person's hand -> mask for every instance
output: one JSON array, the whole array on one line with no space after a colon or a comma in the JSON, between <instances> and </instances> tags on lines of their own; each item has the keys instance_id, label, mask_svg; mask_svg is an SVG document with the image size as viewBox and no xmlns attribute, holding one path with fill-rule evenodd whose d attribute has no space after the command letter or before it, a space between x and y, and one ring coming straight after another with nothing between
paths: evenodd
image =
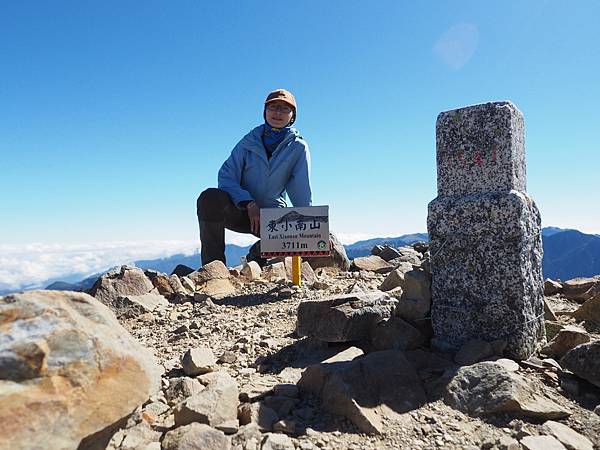
<instances>
[{"instance_id":1,"label":"person's hand","mask_svg":"<svg viewBox=\"0 0 600 450\"><path fill-rule=\"evenodd\" d=\"M260 235L260 209L258 205L255 201L251 201L251 202L247 204L247 213L249 218L252 235L253 233L256 237Z\"/></svg>"}]
</instances>

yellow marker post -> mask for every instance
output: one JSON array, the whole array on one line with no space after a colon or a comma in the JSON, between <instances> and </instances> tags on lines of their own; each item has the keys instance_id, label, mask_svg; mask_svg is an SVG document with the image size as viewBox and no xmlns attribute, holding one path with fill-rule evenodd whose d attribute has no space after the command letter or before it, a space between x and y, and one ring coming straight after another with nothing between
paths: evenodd
<instances>
[{"instance_id":1,"label":"yellow marker post","mask_svg":"<svg viewBox=\"0 0 600 450\"><path fill-rule=\"evenodd\" d=\"M299 256L292 256L292 280L294 285L296 286L300 286L301 284L301 257Z\"/></svg>"}]
</instances>

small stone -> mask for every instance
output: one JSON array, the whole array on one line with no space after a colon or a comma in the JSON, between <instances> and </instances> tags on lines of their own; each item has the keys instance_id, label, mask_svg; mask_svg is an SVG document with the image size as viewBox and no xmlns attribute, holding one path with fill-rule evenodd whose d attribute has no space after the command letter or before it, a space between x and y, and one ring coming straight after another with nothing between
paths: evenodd
<instances>
[{"instance_id":1,"label":"small stone","mask_svg":"<svg viewBox=\"0 0 600 450\"><path fill-rule=\"evenodd\" d=\"M293 443L287 435L283 434L268 434L266 438L262 444L261 450L294 450L295 448Z\"/></svg>"},{"instance_id":2,"label":"small stone","mask_svg":"<svg viewBox=\"0 0 600 450\"><path fill-rule=\"evenodd\" d=\"M199 348L190 349L182 356L182 363L183 369L186 375L193 376L199 375L210 372L217 361L211 349L206 347L197 347Z\"/></svg>"},{"instance_id":3,"label":"small stone","mask_svg":"<svg viewBox=\"0 0 600 450\"><path fill-rule=\"evenodd\" d=\"M225 433L226 434L236 434L239 428L239 421L236 419L230 419L215 426L215 428Z\"/></svg>"},{"instance_id":4,"label":"small stone","mask_svg":"<svg viewBox=\"0 0 600 450\"><path fill-rule=\"evenodd\" d=\"M217 430L205 424L197 423L191 423L188 425L182 426L166 433L162 443L163 450L230 450L230 445L229 440L222 431Z\"/></svg>"},{"instance_id":5,"label":"small stone","mask_svg":"<svg viewBox=\"0 0 600 450\"><path fill-rule=\"evenodd\" d=\"M251 261L244 264L240 272L241 276L248 280L254 280L260 278L262 271L261 266L255 261Z\"/></svg>"},{"instance_id":6,"label":"small stone","mask_svg":"<svg viewBox=\"0 0 600 450\"><path fill-rule=\"evenodd\" d=\"M226 363L230 364L234 363L237 359L237 355L233 352L228 350L223 352L223 354L219 357L218 361L222 363Z\"/></svg>"},{"instance_id":7,"label":"small stone","mask_svg":"<svg viewBox=\"0 0 600 450\"><path fill-rule=\"evenodd\" d=\"M542 353L549 356L560 357L564 356L569 351L578 345L589 342L591 339L589 335L582 329L578 327L567 325L542 349Z\"/></svg>"}]
</instances>

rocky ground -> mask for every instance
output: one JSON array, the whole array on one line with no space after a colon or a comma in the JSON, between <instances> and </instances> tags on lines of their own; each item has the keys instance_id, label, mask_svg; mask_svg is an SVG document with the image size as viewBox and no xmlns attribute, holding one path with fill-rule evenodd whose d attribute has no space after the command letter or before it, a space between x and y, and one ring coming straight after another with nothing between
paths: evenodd
<instances>
[{"instance_id":1,"label":"rocky ground","mask_svg":"<svg viewBox=\"0 0 600 450\"><path fill-rule=\"evenodd\" d=\"M171 276L125 267L101 278L91 293L114 311L120 323L133 337L154 354L162 370L160 391L147 400L110 439L108 449L303 449L550 449L554 448L591 449L600 445L600 378L597 343L600 343L600 278L546 283L546 326L549 343L529 360L515 362L502 357L503 342L471 341L457 353L442 353L429 348L427 252L417 246L418 250L374 248L376 256L354 261L352 267L303 268L305 279L301 288L289 282L289 260L261 269L254 263L234 269L217 267ZM306 305L324 304L323 299L338 299L336 303L309 310Z\"/></svg>"}]
</instances>

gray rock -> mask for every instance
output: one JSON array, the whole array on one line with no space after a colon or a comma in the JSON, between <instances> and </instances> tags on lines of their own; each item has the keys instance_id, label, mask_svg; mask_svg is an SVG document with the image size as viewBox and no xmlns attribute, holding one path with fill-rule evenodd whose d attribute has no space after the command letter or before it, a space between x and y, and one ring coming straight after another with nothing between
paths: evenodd
<instances>
[{"instance_id":1,"label":"gray rock","mask_svg":"<svg viewBox=\"0 0 600 450\"><path fill-rule=\"evenodd\" d=\"M287 279L287 275L285 266L283 262L277 262L272 264L264 266L262 273L262 277L267 280L272 281L276 279L283 279L283 280Z\"/></svg>"},{"instance_id":2,"label":"gray rock","mask_svg":"<svg viewBox=\"0 0 600 450\"><path fill-rule=\"evenodd\" d=\"M302 282L310 286L314 284L317 279L314 271L310 265L307 261L302 261L301 270L302 278Z\"/></svg>"},{"instance_id":3,"label":"gray rock","mask_svg":"<svg viewBox=\"0 0 600 450\"><path fill-rule=\"evenodd\" d=\"M191 423L188 425L182 426L166 433L162 443L162 450L230 450L231 446L229 440L224 433L205 424L197 423Z\"/></svg>"},{"instance_id":4,"label":"gray rock","mask_svg":"<svg viewBox=\"0 0 600 450\"><path fill-rule=\"evenodd\" d=\"M274 423L278 421L279 417L276 411L260 401L259 402L249 403L245 403L241 405L238 412L238 416L240 424L245 425L252 423L256 423L261 431L272 431Z\"/></svg>"},{"instance_id":5,"label":"gray rock","mask_svg":"<svg viewBox=\"0 0 600 450\"><path fill-rule=\"evenodd\" d=\"M368 294L349 294L337 297L331 297L323 300L303 301L298 308L296 330L299 336L310 336L326 342L344 342L358 340L368 337L371 329L374 325L386 318L390 317L393 302L387 295L381 292L373 292Z\"/></svg>"},{"instance_id":6,"label":"gray rock","mask_svg":"<svg viewBox=\"0 0 600 450\"><path fill-rule=\"evenodd\" d=\"M494 350L491 344L482 340L475 339L465 342L455 356L454 361L460 365L470 365L484 360L494 355Z\"/></svg>"},{"instance_id":7,"label":"gray rock","mask_svg":"<svg viewBox=\"0 0 600 450\"><path fill-rule=\"evenodd\" d=\"M212 371L217 362L217 360L210 348L204 347L199 347L197 348L187 350L182 357L182 366L186 375L191 376L195 376L210 372Z\"/></svg>"},{"instance_id":8,"label":"gray rock","mask_svg":"<svg viewBox=\"0 0 600 450\"><path fill-rule=\"evenodd\" d=\"M570 300L577 301L575 302L583 303L598 293L598 289L600 286L600 275L593 277L580 277L569 280L562 283L562 295Z\"/></svg>"},{"instance_id":9,"label":"gray rock","mask_svg":"<svg viewBox=\"0 0 600 450\"><path fill-rule=\"evenodd\" d=\"M388 320L380 323L371 331L371 342L375 350L387 350L391 349L406 350L410 350L418 348L426 344L426 340L422 333L409 323L397 317L393 317Z\"/></svg>"},{"instance_id":10,"label":"gray rock","mask_svg":"<svg viewBox=\"0 0 600 450\"><path fill-rule=\"evenodd\" d=\"M293 443L289 437L284 434L268 434L262 444L261 450L294 450L295 448Z\"/></svg>"},{"instance_id":11,"label":"gray rock","mask_svg":"<svg viewBox=\"0 0 600 450\"><path fill-rule=\"evenodd\" d=\"M583 320L587 320L594 321L600 323L600 292L592 297L585 301L573 314L576 319Z\"/></svg>"},{"instance_id":12,"label":"gray rock","mask_svg":"<svg viewBox=\"0 0 600 450\"><path fill-rule=\"evenodd\" d=\"M555 314L546 297L544 297L544 320L547 321L556 321L557 319L556 315Z\"/></svg>"},{"instance_id":13,"label":"gray rock","mask_svg":"<svg viewBox=\"0 0 600 450\"><path fill-rule=\"evenodd\" d=\"M404 283L404 276L406 272L412 270L412 265L408 263L402 263L402 266L397 267L388 274L384 280L379 288L382 291L389 291L394 289L398 287L402 287Z\"/></svg>"},{"instance_id":14,"label":"gray rock","mask_svg":"<svg viewBox=\"0 0 600 450\"><path fill-rule=\"evenodd\" d=\"M168 404L172 406L182 401L187 398L199 393L206 388L196 379L185 377L178 378L172 378L168 387L165 391L165 396L168 402Z\"/></svg>"},{"instance_id":15,"label":"gray rock","mask_svg":"<svg viewBox=\"0 0 600 450\"><path fill-rule=\"evenodd\" d=\"M120 296L110 305L117 315L119 317L132 318L148 312L152 312L160 307L167 307L170 303L161 295L149 293L148 294L138 295Z\"/></svg>"},{"instance_id":16,"label":"gray rock","mask_svg":"<svg viewBox=\"0 0 600 450\"><path fill-rule=\"evenodd\" d=\"M566 450L564 446L557 440L553 436L542 435L540 436L527 436L523 438L520 442L522 446L525 450Z\"/></svg>"},{"instance_id":17,"label":"gray rock","mask_svg":"<svg viewBox=\"0 0 600 450\"><path fill-rule=\"evenodd\" d=\"M152 354L144 348L122 327L108 308L90 295L82 293L54 291L30 291L0 298L0 421L2 428L1 447L13 450L37 448L80 448L105 447L116 429L131 412L159 389L161 371Z\"/></svg>"},{"instance_id":18,"label":"gray rock","mask_svg":"<svg viewBox=\"0 0 600 450\"><path fill-rule=\"evenodd\" d=\"M432 323L437 345L457 349L465 342L472 339L491 341L508 337L507 356L517 359L525 359L533 353L543 336L543 282L541 270L542 251L540 214L534 202L526 193L526 176L524 142L524 122L522 113L510 102L494 102L443 112L438 117L436 128L438 183L438 196L428 206L428 230L430 241L432 284Z\"/></svg>"},{"instance_id":19,"label":"gray rock","mask_svg":"<svg viewBox=\"0 0 600 450\"><path fill-rule=\"evenodd\" d=\"M474 416L485 416L491 414L505 412L513 412L529 417L550 419L563 418L569 415L568 411L537 392L544 390L542 386L530 379L526 380L516 373L508 370L502 365L491 362L481 362L476 364L460 368L457 373L446 387L444 400L449 406Z\"/></svg>"},{"instance_id":20,"label":"gray rock","mask_svg":"<svg viewBox=\"0 0 600 450\"><path fill-rule=\"evenodd\" d=\"M579 345L571 350L561 359L560 363L562 367L574 373L580 377L587 380L600 388L600 339L589 343Z\"/></svg>"},{"instance_id":21,"label":"gray rock","mask_svg":"<svg viewBox=\"0 0 600 450\"><path fill-rule=\"evenodd\" d=\"M394 265L387 262L379 256L371 255L372 256L359 257L355 258L352 262L350 269L352 271L359 271L363 270L383 274L388 273L394 269Z\"/></svg>"},{"instance_id":22,"label":"gray rock","mask_svg":"<svg viewBox=\"0 0 600 450\"><path fill-rule=\"evenodd\" d=\"M205 389L198 393L188 398L176 407L174 411L175 417L175 423L177 426L184 425L194 422L205 423L209 425L214 426L237 418L237 409L239 402L238 398L239 394L237 384L233 378L225 372L212 372L201 377L200 381L206 383Z\"/></svg>"},{"instance_id":23,"label":"gray rock","mask_svg":"<svg viewBox=\"0 0 600 450\"><path fill-rule=\"evenodd\" d=\"M332 245L331 256L327 257L307 257L303 259L309 263L313 269L324 267L335 267L346 272L350 267L350 261L347 256L344 246L334 234L333 232L330 232L330 241Z\"/></svg>"},{"instance_id":24,"label":"gray rock","mask_svg":"<svg viewBox=\"0 0 600 450\"><path fill-rule=\"evenodd\" d=\"M549 296L555 295L556 294L561 293L562 289L562 285L560 282L547 278L544 282L544 295Z\"/></svg>"},{"instance_id":25,"label":"gray rock","mask_svg":"<svg viewBox=\"0 0 600 450\"><path fill-rule=\"evenodd\" d=\"M567 426L561 423L553 421L546 421L543 425L547 432L558 440L569 450L593 450L593 443L584 436Z\"/></svg>"},{"instance_id":26,"label":"gray rock","mask_svg":"<svg viewBox=\"0 0 600 450\"><path fill-rule=\"evenodd\" d=\"M574 326L567 325L562 328L542 350L545 355L555 357L562 357L569 351L578 345L589 342L591 337L581 328Z\"/></svg>"},{"instance_id":27,"label":"gray rock","mask_svg":"<svg viewBox=\"0 0 600 450\"><path fill-rule=\"evenodd\" d=\"M429 316L431 305L431 276L426 272L420 269L416 269L404 273L404 279L401 285L402 289L402 294L400 300L396 306L395 315L409 321L418 321L424 319Z\"/></svg>"},{"instance_id":28,"label":"gray rock","mask_svg":"<svg viewBox=\"0 0 600 450\"><path fill-rule=\"evenodd\" d=\"M299 389L314 393L320 397L323 408L333 413L343 415L353 422L361 431L368 433L382 433L382 418L399 414L416 408L426 401L425 393L415 370L401 351L389 350L370 353L369 355L345 362L322 363L310 366L306 369L298 383Z\"/></svg>"},{"instance_id":29,"label":"gray rock","mask_svg":"<svg viewBox=\"0 0 600 450\"><path fill-rule=\"evenodd\" d=\"M175 275L171 275L168 280L170 286L174 293L175 294L179 296L186 296L189 292L183 285L179 276Z\"/></svg>"},{"instance_id":30,"label":"gray rock","mask_svg":"<svg viewBox=\"0 0 600 450\"><path fill-rule=\"evenodd\" d=\"M134 426L125 430L123 439L119 448L121 450L138 450L153 442L158 442L161 437L161 433L152 429L150 425L144 421Z\"/></svg>"},{"instance_id":31,"label":"gray rock","mask_svg":"<svg viewBox=\"0 0 600 450\"><path fill-rule=\"evenodd\" d=\"M398 258L403 256L401 252L398 250L388 245L384 245L386 246L382 246L381 251L375 256L378 256L388 262L393 259ZM375 255L373 252L371 254Z\"/></svg>"},{"instance_id":32,"label":"gray rock","mask_svg":"<svg viewBox=\"0 0 600 450\"><path fill-rule=\"evenodd\" d=\"M117 300L120 297L131 295L141 295L149 293L154 287L151 281L147 278L142 270L135 267L124 266L110 271L98 278L90 291L91 295L107 306L111 307Z\"/></svg>"}]
</instances>

